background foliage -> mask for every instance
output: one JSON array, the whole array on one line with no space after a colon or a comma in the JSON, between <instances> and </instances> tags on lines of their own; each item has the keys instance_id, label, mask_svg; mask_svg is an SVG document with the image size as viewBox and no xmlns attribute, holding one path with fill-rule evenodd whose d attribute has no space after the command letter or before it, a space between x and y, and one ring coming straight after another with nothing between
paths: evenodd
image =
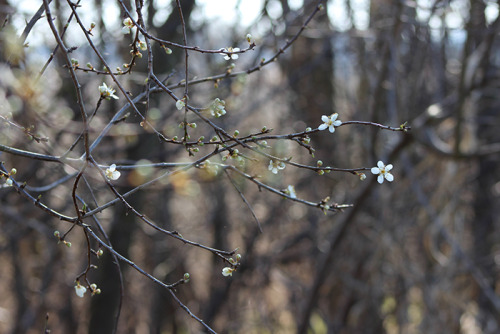
<instances>
[{"instance_id":1,"label":"background foliage","mask_svg":"<svg viewBox=\"0 0 500 334\"><path fill-rule=\"evenodd\" d=\"M210 331L228 333L498 333L500 300L498 296L499 152L499 2L483 0L373 1L340 0L327 2L305 1L272 0L228 2L217 18L209 15L212 7L199 1L17 1L0 0L0 146L3 176L16 167L13 188L1 180L0 199L0 332L4 333L133 333L184 333ZM334 133L314 131L323 116L337 112L343 122L358 120L397 127L407 121L411 132L394 132L356 124L338 127ZM368 170L380 160L394 164L395 182L379 185ZM78 299L74 292L75 280L97 284L103 293ZM125 11L152 35L121 33ZM268 171L269 157L256 151L306 166L302 168L289 164L276 175ZM366 172L365 182L347 170L318 175L318 158L327 166ZM215 98L225 99L226 115L214 119L206 109ZM221 270L237 252L243 257L232 277L222 277ZM226 62L219 50L230 46L249 50ZM105 81L120 99L101 99L98 87ZM122 177L107 182L102 172L115 162ZM235 130L254 147L270 145L269 149L247 149L233 137ZM285 137L308 128L315 157L311 156L305 136ZM177 110L175 103L188 92L190 110ZM85 168L82 157L96 139L100 139ZM294 186L299 200L289 199L283 190ZM148 44L145 51L133 46L135 36ZM248 23L248 8L257 9L255 19ZM211 165L200 164L218 148ZM162 286L147 278L148 274L169 286ZM134 101L135 109L127 105L127 96ZM331 207L325 216L322 211L327 202ZM152 36L176 44L161 43ZM169 90L158 88L160 80ZM197 51L182 46L199 46Z\"/></svg>"}]
</instances>

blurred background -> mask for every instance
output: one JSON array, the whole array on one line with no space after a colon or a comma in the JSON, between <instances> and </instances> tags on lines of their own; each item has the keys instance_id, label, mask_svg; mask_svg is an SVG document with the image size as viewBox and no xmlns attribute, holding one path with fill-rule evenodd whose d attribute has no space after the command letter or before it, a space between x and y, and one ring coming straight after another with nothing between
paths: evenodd
<instances>
[{"instance_id":1,"label":"blurred background","mask_svg":"<svg viewBox=\"0 0 500 334\"><path fill-rule=\"evenodd\" d=\"M275 62L253 73L191 85L189 104L205 106L216 97L226 100L227 115L214 121L231 133L237 129L244 136L268 126L276 134L294 133L321 124L321 116L337 112L341 121L369 121L397 127L407 121L411 132L384 131L376 127L351 125L311 135L316 157L291 141L267 141L272 154L315 166L318 159L328 166L343 168L374 167L379 160L393 164L394 182L379 184L368 170L366 181L348 173L319 174L289 166L275 175L267 170L268 161L253 161L238 167L279 190L293 184L299 198L317 202L329 196L332 202L354 205L338 213L327 213L269 192L244 179L215 170L192 169L144 188L127 198L130 204L165 229L179 232L186 238L221 250L237 249L243 255L241 265L231 278L220 275L225 263L209 252L183 244L148 227L120 203L96 215L116 250L165 283L173 283L189 272L190 282L175 289L179 299L218 333L498 333L500 329L499 267L500 125L500 83L499 2L486 0L336 0L323 2L324 10L317 13L297 40ZM71 226L40 210L10 187L0 188L0 333L178 333L197 333L205 330L184 311L168 292L122 262L119 270L109 252L92 261L98 268L89 272L89 279L100 287L102 294L78 299L74 292L74 280L88 264L85 236L78 227L67 236L72 248L57 243L54 230L67 231ZM16 180L26 183L28 192L59 212L75 217L71 194L75 178L63 179L75 171L67 166L10 154L6 147L59 156L64 155L81 132L81 119L74 88L60 51L37 79L57 44L44 16L28 32L24 29L43 2L0 0L0 158L6 169L17 168ZM245 36L250 33L257 47L229 63L219 54L189 53L189 80L248 69L271 57L294 37L319 3L311 0L219 1L182 0L182 7L189 44L215 50L227 47L248 48ZM162 142L131 110L100 143L93 156L101 163L121 165L154 162L191 162L213 146L190 158L183 146ZM92 40L114 68L130 61L131 35L121 34L124 13L116 0L81 1L78 11L86 27L95 22ZM159 38L183 44L182 27L175 1L145 0L142 10L148 31ZM175 110L175 101L165 94L152 94L147 119L168 138L182 135L183 114ZM184 80L184 50L173 47L171 56L152 41L154 73L171 84ZM82 68L88 63L99 69L103 68L73 18L63 38ZM97 174L90 171L77 193L93 208L115 198ZM159 169L124 170L114 185L122 194L165 172ZM148 65L146 57L137 60L132 73L118 78L133 97L144 91ZM90 115L99 99L98 86L108 80L102 75L77 71ZM90 136L94 139L126 101L121 94L119 100L104 101L93 119ZM72 13L67 1L53 0L50 5L57 29L61 32ZM191 136L211 138L215 132L188 112L187 122L199 121ZM244 195L262 225L262 232L235 187ZM69 155L77 159L84 151L80 143ZM133 14L137 3L124 1ZM183 88L174 91L182 97Z\"/></svg>"}]
</instances>

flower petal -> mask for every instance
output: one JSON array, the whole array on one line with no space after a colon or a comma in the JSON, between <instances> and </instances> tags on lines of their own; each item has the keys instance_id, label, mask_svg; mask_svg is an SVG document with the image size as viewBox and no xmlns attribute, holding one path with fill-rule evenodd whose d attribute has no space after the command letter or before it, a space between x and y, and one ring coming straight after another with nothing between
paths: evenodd
<instances>
[{"instance_id":1,"label":"flower petal","mask_svg":"<svg viewBox=\"0 0 500 334\"><path fill-rule=\"evenodd\" d=\"M374 174L380 174L380 169L376 167L372 167L374 168L371 168L371 172Z\"/></svg>"},{"instance_id":2,"label":"flower petal","mask_svg":"<svg viewBox=\"0 0 500 334\"><path fill-rule=\"evenodd\" d=\"M335 127L332 125L330 125L329 130L330 133L334 133L335 131Z\"/></svg>"},{"instance_id":3,"label":"flower petal","mask_svg":"<svg viewBox=\"0 0 500 334\"><path fill-rule=\"evenodd\" d=\"M85 293L88 290L85 287L78 284L78 285L75 286L75 291L78 297L83 298Z\"/></svg>"},{"instance_id":4,"label":"flower petal","mask_svg":"<svg viewBox=\"0 0 500 334\"><path fill-rule=\"evenodd\" d=\"M322 123L324 124L321 124L318 128L320 131L325 130L325 129L329 127L328 126L326 123Z\"/></svg>"},{"instance_id":5,"label":"flower petal","mask_svg":"<svg viewBox=\"0 0 500 334\"><path fill-rule=\"evenodd\" d=\"M332 122L336 120L338 117L338 113L335 113L331 115L330 118Z\"/></svg>"},{"instance_id":6,"label":"flower petal","mask_svg":"<svg viewBox=\"0 0 500 334\"><path fill-rule=\"evenodd\" d=\"M393 165L391 164L389 164L385 166L385 170L388 172L389 171L393 168Z\"/></svg>"},{"instance_id":7,"label":"flower petal","mask_svg":"<svg viewBox=\"0 0 500 334\"><path fill-rule=\"evenodd\" d=\"M329 122L330 118L328 116L324 115L322 115L321 120L325 123Z\"/></svg>"},{"instance_id":8,"label":"flower petal","mask_svg":"<svg viewBox=\"0 0 500 334\"><path fill-rule=\"evenodd\" d=\"M384 180L384 176L381 174L380 173L377 179L378 183L382 184Z\"/></svg>"},{"instance_id":9,"label":"flower petal","mask_svg":"<svg viewBox=\"0 0 500 334\"><path fill-rule=\"evenodd\" d=\"M382 161L378 161L377 165L380 169L384 169L385 165Z\"/></svg>"},{"instance_id":10,"label":"flower petal","mask_svg":"<svg viewBox=\"0 0 500 334\"><path fill-rule=\"evenodd\" d=\"M394 179L393 175L389 173L386 173L385 175L385 179L390 182L392 182Z\"/></svg>"}]
</instances>

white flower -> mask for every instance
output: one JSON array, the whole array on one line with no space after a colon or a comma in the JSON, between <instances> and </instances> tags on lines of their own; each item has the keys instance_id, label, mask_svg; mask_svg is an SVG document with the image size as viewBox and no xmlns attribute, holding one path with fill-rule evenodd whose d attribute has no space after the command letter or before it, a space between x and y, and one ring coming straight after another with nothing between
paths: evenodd
<instances>
[{"instance_id":1,"label":"white flower","mask_svg":"<svg viewBox=\"0 0 500 334\"><path fill-rule=\"evenodd\" d=\"M180 99L179 100L178 99L176 103L176 107L178 110L182 110L185 106L185 104L184 99Z\"/></svg>"},{"instance_id":2,"label":"white flower","mask_svg":"<svg viewBox=\"0 0 500 334\"><path fill-rule=\"evenodd\" d=\"M225 60L231 60L231 59L235 60L239 58L238 54L233 54L229 55L225 53L221 53L219 54L223 55ZM226 49L224 49L224 51L230 53L235 52L239 52L240 50L240 48L235 48L229 47Z\"/></svg>"},{"instance_id":3,"label":"white flower","mask_svg":"<svg viewBox=\"0 0 500 334\"><path fill-rule=\"evenodd\" d=\"M286 192L290 197L295 199L296 198L296 194L295 189L293 185L289 185L286 191Z\"/></svg>"},{"instance_id":4,"label":"white flower","mask_svg":"<svg viewBox=\"0 0 500 334\"><path fill-rule=\"evenodd\" d=\"M87 289L83 286L81 286L79 281L75 287L75 291L78 297L83 298L85 293L86 293Z\"/></svg>"},{"instance_id":5,"label":"white flower","mask_svg":"<svg viewBox=\"0 0 500 334\"><path fill-rule=\"evenodd\" d=\"M116 180L120 177L121 173L120 172L116 170L116 166L117 165L113 164L108 168L106 169L105 174L108 179L112 180Z\"/></svg>"},{"instance_id":6,"label":"white flower","mask_svg":"<svg viewBox=\"0 0 500 334\"><path fill-rule=\"evenodd\" d=\"M8 188L9 187L13 185L13 183L12 179L8 178L5 182L5 184Z\"/></svg>"},{"instance_id":7,"label":"white flower","mask_svg":"<svg viewBox=\"0 0 500 334\"><path fill-rule=\"evenodd\" d=\"M216 98L212 104L211 108L210 109L212 116L219 118L220 117L226 114L225 105L225 101L218 98Z\"/></svg>"},{"instance_id":8,"label":"white flower","mask_svg":"<svg viewBox=\"0 0 500 334\"><path fill-rule=\"evenodd\" d=\"M374 167L370 170L373 174L378 175L377 181L381 184L384 182L384 177L387 181L392 182L394 178L392 174L388 171L392 170L393 166L392 164L385 165L382 161L378 161L377 166L379 167Z\"/></svg>"},{"instance_id":9,"label":"white flower","mask_svg":"<svg viewBox=\"0 0 500 334\"><path fill-rule=\"evenodd\" d=\"M232 276L232 274L234 270L235 269L228 267L224 267L222 271L222 275L226 277L228 276Z\"/></svg>"},{"instance_id":10,"label":"white flower","mask_svg":"<svg viewBox=\"0 0 500 334\"><path fill-rule=\"evenodd\" d=\"M338 113L335 113L329 116L324 115L320 118L324 123L319 126L318 129L320 130L324 130L328 128L331 133L335 133L335 127L337 127L341 125L343 123L339 120L337 120L338 116Z\"/></svg>"},{"instance_id":11,"label":"white flower","mask_svg":"<svg viewBox=\"0 0 500 334\"><path fill-rule=\"evenodd\" d=\"M130 17L129 19L128 17L122 21L124 26L122 29L122 33L124 34L128 34L130 33L132 28L135 26L133 22Z\"/></svg>"},{"instance_id":12,"label":"white flower","mask_svg":"<svg viewBox=\"0 0 500 334\"><path fill-rule=\"evenodd\" d=\"M115 90L109 87L104 83L102 84L104 85L99 86L99 91L102 97L108 100L112 97L112 98L117 99L119 99L119 97L115 95L114 96Z\"/></svg>"},{"instance_id":13,"label":"white flower","mask_svg":"<svg viewBox=\"0 0 500 334\"><path fill-rule=\"evenodd\" d=\"M273 174L277 174L278 172L278 170L282 170L285 168L285 164L283 162L279 161L273 162L275 161L271 160L270 161L268 168Z\"/></svg>"}]
</instances>

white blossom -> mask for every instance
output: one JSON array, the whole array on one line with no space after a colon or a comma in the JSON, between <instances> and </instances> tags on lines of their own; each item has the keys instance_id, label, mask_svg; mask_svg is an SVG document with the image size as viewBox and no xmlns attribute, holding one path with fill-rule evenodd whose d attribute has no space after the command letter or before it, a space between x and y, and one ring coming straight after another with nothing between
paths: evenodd
<instances>
[{"instance_id":1,"label":"white blossom","mask_svg":"<svg viewBox=\"0 0 500 334\"><path fill-rule=\"evenodd\" d=\"M8 178L5 182L5 184L8 188L9 187L13 185L13 183L12 179Z\"/></svg>"},{"instance_id":2,"label":"white blossom","mask_svg":"<svg viewBox=\"0 0 500 334\"><path fill-rule=\"evenodd\" d=\"M184 99L180 99L179 100L178 99L176 103L176 107L178 110L182 110L185 106L185 104Z\"/></svg>"},{"instance_id":3,"label":"white blossom","mask_svg":"<svg viewBox=\"0 0 500 334\"><path fill-rule=\"evenodd\" d=\"M116 166L117 165L113 164L106 169L105 174L108 179L112 180L116 180L120 177L121 173L120 172L116 170Z\"/></svg>"},{"instance_id":4,"label":"white blossom","mask_svg":"<svg viewBox=\"0 0 500 334\"><path fill-rule=\"evenodd\" d=\"M271 159L268 168L273 174L277 174L279 170L283 170L285 168L285 164L281 161L277 161L275 162L272 160Z\"/></svg>"},{"instance_id":5,"label":"white blossom","mask_svg":"<svg viewBox=\"0 0 500 334\"><path fill-rule=\"evenodd\" d=\"M392 182L394 178L392 174L391 175L390 170L392 170L393 166L392 164L385 165L382 161L378 161L377 166L372 168L371 171L373 174L378 175L377 181L381 184L384 182L384 177L387 181Z\"/></svg>"},{"instance_id":6,"label":"white blossom","mask_svg":"<svg viewBox=\"0 0 500 334\"><path fill-rule=\"evenodd\" d=\"M286 192L290 197L295 199L296 198L296 194L295 189L293 185L288 185L288 187L286 191Z\"/></svg>"},{"instance_id":7,"label":"white blossom","mask_svg":"<svg viewBox=\"0 0 500 334\"><path fill-rule=\"evenodd\" d=\"M114 96L115 90L109 87L104 83L102 84L104 85L99 86L99 91L102 97L108 100L111 98L118 99L119 99L119 97L115 95Z\"/></svg>"},{"instance_id":8,"label":"white blossom","mask_svg":"<svg viewBox=\"0 0 500 334\"><path fill-rule=\"evenodd\" d=\"M75 291L78 297L83 298L85 293L86 293L87 289L83 286L78 283L77 284L75 287Z\"/></svg>"},{"instance_id":9,"label":"white blossom","mask_svg":"<svg viewBox=\"0 0 500 334\"><path fill-rule=\"evenodd\" d=\"M226 277L228 276L232 276L232 274L234 270L235 269L228 267L224 267L222 271L222 275Z\"/></svg>"},{"instance_id":10,"label":"white blossom","mask_svg":"<svg viewBox=\"0 0 500 334\"><path fill-rule=\"evenodd\" d=\"M329 116L324 115L320 118L324 123L319 126L318 129L320 130L324 130L328 128L331 133L335 133L335 127L337 127L341 125L343 123L339 120L337 120L338 116L338 113L335 113Z\"/></svg>"},{"instance_id":11,"label":"white blossom","mask_svg":"<svg viewBox=\"0 0 500 334\"><path fill-rule=\"evenodd\" d=\"M225 60L231 60L231 59L235 60L239 58L239 55L237 54L233 54L229 55L225 53L221 53L219 54L223 55ZM228 53L235 52L239 52L240 50L240 48L236 48L228 47L228 48L223 50L226 52L230 52Z\"/></svg>"},{"instance_id":12,"label":"white blossom","mask_svg":"<svg viewBox=\"0 0 500 334\"><path fill-rule=\"evenodd\" d=\"M123 34L128 34L130 33L132 28L135 26L131 18L128 17L123 20L123 24L124 26L121 31L122 31Z\"/></svg>"}]
</instances>

